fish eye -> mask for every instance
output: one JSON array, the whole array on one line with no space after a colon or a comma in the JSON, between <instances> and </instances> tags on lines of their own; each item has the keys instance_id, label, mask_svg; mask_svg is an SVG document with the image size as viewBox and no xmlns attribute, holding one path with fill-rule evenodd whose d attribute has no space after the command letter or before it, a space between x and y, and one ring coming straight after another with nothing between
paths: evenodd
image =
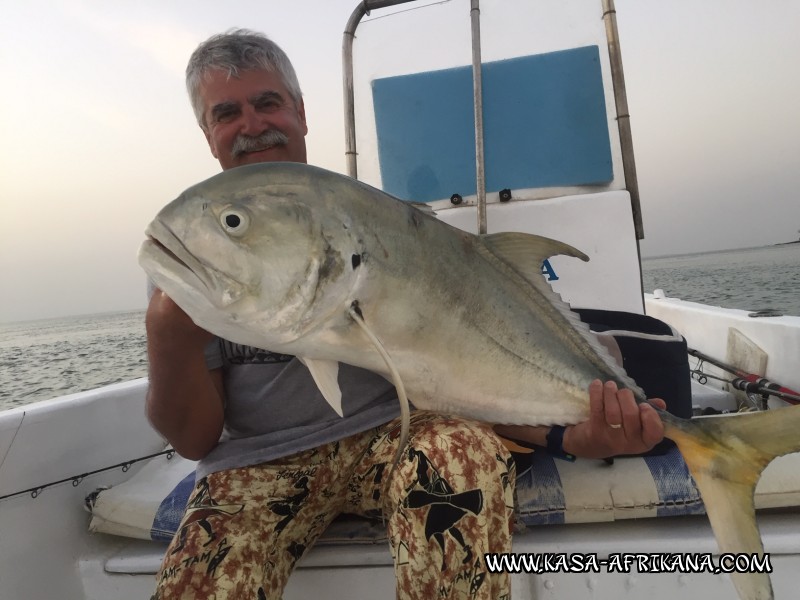
<instances>
[{"instance_id":1,"label":"fish eye","mask_svg":"<svg viewBox=\"0 0 800 600\"><path fill-rule=\"evenodd\" d=\"M249 226L249 217L244 211L235 209L227 209L220 214L220 223L225 232L236 237L244 235Z\"/></svg>"}]
</instances>

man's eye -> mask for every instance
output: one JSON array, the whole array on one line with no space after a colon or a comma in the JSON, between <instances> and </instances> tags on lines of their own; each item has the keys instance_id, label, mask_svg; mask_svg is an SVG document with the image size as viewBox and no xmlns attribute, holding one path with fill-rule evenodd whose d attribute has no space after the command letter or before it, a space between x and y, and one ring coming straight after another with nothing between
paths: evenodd
<instances>
[{"instance_id":1,"label":"man's eye","mask_svg":"<svg viewBox=\"0 0 800 600\"><path fill-rule=\"evenodd\" d=\"M236 111L224 111L216 114L216 121L220 123L224 123L229 122L235 117Z\"/></svg>"}]
</instances>

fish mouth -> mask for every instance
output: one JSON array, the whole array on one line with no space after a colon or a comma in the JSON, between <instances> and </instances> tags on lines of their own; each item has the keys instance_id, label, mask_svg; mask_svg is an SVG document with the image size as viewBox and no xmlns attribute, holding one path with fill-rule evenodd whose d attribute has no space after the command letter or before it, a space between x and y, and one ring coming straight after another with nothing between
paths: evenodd
<instances>
[{"instance_id":1,"label":"fish mouth","mask_svg":"<svg viewBox=\"0 0 800 600\"><path fill-rule=\"evenodd\" d=\"M183 261L174 253L157 239L151 236L147 236L149 241L150 241L161 251L174 261L181 265L187 269L191 270L189 266Z\"/></svg>"},{"instance_id":2,"label":"fish mouth","mask_svg":"<svg viewBox=\"0 0 800 600\"><path fill-rule=\"evenodd\" d=\"M217 308L225 308L238 301L242 296L244 287L238 282L211 266L203 262L187 249L176 234L165 224L159 221L154 221L148 227L145 232L147 238L142 247L140 254L147 254L171 280L180 280L197 289Z\"/></svg>"}]
</instances>

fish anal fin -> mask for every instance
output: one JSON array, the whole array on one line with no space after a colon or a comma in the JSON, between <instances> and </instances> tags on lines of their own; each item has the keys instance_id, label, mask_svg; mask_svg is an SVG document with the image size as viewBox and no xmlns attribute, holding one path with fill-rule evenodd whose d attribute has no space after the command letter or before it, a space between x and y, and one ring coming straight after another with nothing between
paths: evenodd
<instances>
[{"instance_id":1,"label":"fish anal fin","mask_svg":"<svg viewBox=\"0 0 800 600\"><path fill-rule=\"evenodd\" d=\"M556 255L565 255L578 258L584 261L588 261L589 257L579 250L565 243L550 238L519 232L504 232L480 236L481 242L498 258L504 262L527 280L538 287L543 280L542 273L542 264L544 260Z\"/></svg>"},{"instance_id":2,"label":"fish anal fin","mask_svg":"<svg viewBox=\"0 0 800 600\"><path fill-rule=\"evenodd\" d=\"M339 363L336 361L298 357L301 362L308 368L314 380L323 396L328 403L340 417L343 417L342 399L342 395L338 380Z\"/></svg>"}]
</instances>

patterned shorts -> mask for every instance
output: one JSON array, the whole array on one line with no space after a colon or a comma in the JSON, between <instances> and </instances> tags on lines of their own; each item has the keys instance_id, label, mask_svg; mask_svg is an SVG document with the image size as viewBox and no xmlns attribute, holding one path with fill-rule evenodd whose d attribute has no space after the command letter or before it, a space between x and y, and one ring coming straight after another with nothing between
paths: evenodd
<instances>
[{"instance_id":1,"label":"patterned shorts","mask_svg":"<svg viewBox=\"0 0 800 600\"><path fill-rule=\"evenodd\" d=\"M386 520L397 579L397 597L404 600L465 599L495 600L510 597L509 575L489 573L485 567L484 552L510 552L515 472L513 459L489 425L422 411L412 413L410 438L398 465L391 469L399 443L400 420L320 447L268 463L214 473L197 482L180 527L168 549L157 580L157 590L152 600L193 599L279 599L295 564L340 512Z\"/></svg>"}]
</instances>

